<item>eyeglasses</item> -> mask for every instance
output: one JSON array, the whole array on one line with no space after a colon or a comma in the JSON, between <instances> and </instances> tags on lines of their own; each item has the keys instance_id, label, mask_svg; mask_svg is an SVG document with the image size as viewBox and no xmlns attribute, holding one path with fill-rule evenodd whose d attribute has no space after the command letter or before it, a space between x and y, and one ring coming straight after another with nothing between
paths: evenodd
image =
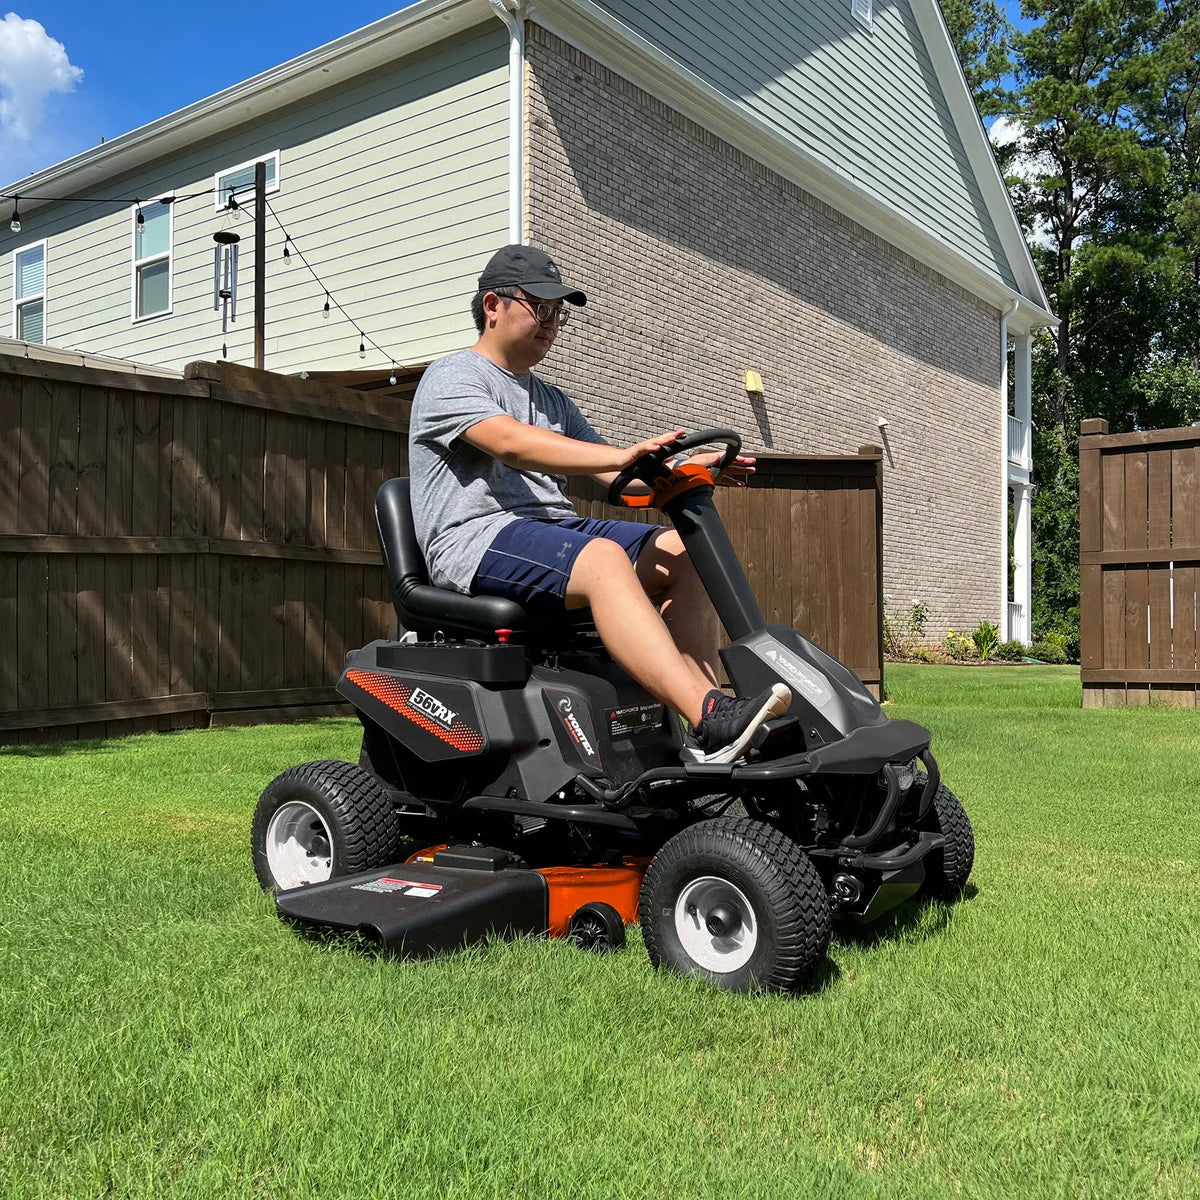
<instances>
[{"instance_id":1,"label":"eyeglasses","mask_svg":"<svg viewBox=\"0 0 1200 1200\"><path fill-rule=\"evenodd\" d=\"M560 328L570 320L570 310L565 303L536 302L521 296L507 297L528 306L539 324L546 324L552 321Z\"/></svg>"}]
</instances>

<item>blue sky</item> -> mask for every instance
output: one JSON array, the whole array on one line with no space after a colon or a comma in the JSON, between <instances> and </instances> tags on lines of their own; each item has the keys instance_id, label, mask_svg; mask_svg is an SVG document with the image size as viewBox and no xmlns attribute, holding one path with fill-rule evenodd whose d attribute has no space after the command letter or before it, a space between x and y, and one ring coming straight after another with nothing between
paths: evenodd
<instances>
[{"instance_id":1,"label":"blue sky","mask_svg":"<svg viewBox=\"0 0 1200 1200\"><path fill-rule=\"evenodd\" d=\"M157 5L91 0L10 0L11 6L0 7L0 187L139 126L308 51L407 6L411 0L243 0L209 0L201 5L168 0Z\"/></svg>"}]
</instances>

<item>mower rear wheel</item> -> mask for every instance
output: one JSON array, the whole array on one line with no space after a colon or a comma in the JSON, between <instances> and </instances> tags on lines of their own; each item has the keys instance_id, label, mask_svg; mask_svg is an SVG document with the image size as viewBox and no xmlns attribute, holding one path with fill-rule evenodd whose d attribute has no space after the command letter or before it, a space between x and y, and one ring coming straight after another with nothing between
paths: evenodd
<instances>
[{"instance_id":1,"label":"mower rear wheel","mask_svg":"<svg viewBox=\"0 0 1200 1200\"><path fill-rule=\"evenodd\" d=\"M400 824L391 802L373 777L354 764L338 761L319 761L292 767L275 778L263 792L253 816L251 838L255 873L265 890L288 890L394 862L401 842Z\"/></svg>"},{"instance_id":2,"label":"mower rear wheel","mask_svg":"<svg viewBox=\"0 0 1200 1200\"><path fill-rule=\"evenodd\" d=\"M654 966L700 976L721 989L743 992L755 986L786 992L805 985L825 956L831 932L831 908L821 879L807 855L788 836L764 822L740 817L709 820L688 828L669 840L653 859L642 887L639 916L649 956Z\"/></svg>"},{"instance_id":3,"label":"mower rear wheel","mask_svg":"<svg viewBox=\"0 0 1200 1200\"><path fill-rule=\"evenodd\" d=\"M952 901L960 897L970 874L974 858L974 839L971 823L958 797L943 784L939 784L931 805L921 823L923 829L940 833L945 837L945 846L929 855L925 861L926 877L919 894L924 897L947 901Z\"/></svg>"}]
</instances>

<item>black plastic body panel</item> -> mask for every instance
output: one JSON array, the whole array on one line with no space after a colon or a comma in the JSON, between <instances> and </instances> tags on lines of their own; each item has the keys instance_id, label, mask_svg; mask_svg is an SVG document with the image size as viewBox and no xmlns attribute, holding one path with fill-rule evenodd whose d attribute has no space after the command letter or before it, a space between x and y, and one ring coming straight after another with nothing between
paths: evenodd
<instances>
[{"instance_id":1,"label":"black plastic body panel","mask_svg":"<svg viewBox=\"0 0 1200 1200\"><path fill-rule=\"evenodd\" d=\"M511 937L545 934L548 929L548 889L545 877L527 867L492 870L449 867L408 861L382 869L334 879L324 883L278 893L275 898L278 912L294 921L348 931L360 931L391 952L406 957L422 957L481 941L491 936Z\"/></svg>"},{"instance_id":2,"label":"black plastic body panel","mask_svg":"<svg viewBox=\"0 0 1200 1200\"><path fill-rule=\"evenodd\" d=\"M773 624L721 649L720 653L737 695L754 695L778 681L787 685L793 694L789 713L801 719L805 746L809 749L835 741L859 728L886 724L888 717L857 676L793 628Z\"/></svg>"},{"instance_id":3,"label":"black plastic body panel","mask_svg":"<svg viewBox=\"0 0 1200 1200\"><path fill-rule=\"evenodd\" d=\"M389 669L471 680L485 685L494 684L522 686L528 678L529 668L524 648L515 644L475 646L458 643L397 643L380 644L376 658L378 666Z\"/></svg>"}]
</instances>

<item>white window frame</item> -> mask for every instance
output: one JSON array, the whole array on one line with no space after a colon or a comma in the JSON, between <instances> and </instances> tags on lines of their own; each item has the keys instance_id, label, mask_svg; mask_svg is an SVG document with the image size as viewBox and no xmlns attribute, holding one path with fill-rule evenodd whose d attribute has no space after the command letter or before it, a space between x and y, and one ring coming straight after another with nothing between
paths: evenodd
<instances>
[{"instance_id":1,"label":"white window frame","mask_svg":"<svg viewBox=\"0 0 1200 1200\"><path fill-rule=\"evenodd\" d=\"M268 182L265 194L272 195L280 190L281 169L280 150L276 150L256 156L249 160L221 169L213 174L214 212L226 211L227 204L222 200L220 180L224 177L242 170L253 167L259 162L274 161L274 183Z\"/></svg>"},{"instance_id":2,"label":"white window frame","mask_svg":"<svg viewBox=\"0 0 1200 1200\"><path fill-rule=\"evenodd\" d=\"M16 248L13 254L13 294L12 335L15 341L19 338L18 307L40 299L43 311L42 345L48 344L48 325L47 321L48 309L48 239L44 238ZM18 262L20 255L41 246L43 251L43 285L40 295L18 298L19 269Z\"/></svg>"},{"instance_id":3,"label":"white window frame","mask_svg":"<svg viewBox=\"0 0 1200 1200\"><path fill-rule=\"evenodd\" d=\"M868 30L873 31L873 0L851 0L851 6L852 16Z\"/></svg>"},{"instance_id":4,"label":"white window frame","mask_svg":"<svg viewBox=\"0 0 1200 1200\"><path fill-rule=\"evenodd\" d=\"M174 192L168 192L131 206L131 270L130 283L131 323L140 324L173 314L173 267L174 245L173 238ZM137 255L137 217L139 210L165 201L168 223L168 247L165 254L152 255L139 259ZM167 276L168 284L168 308L149 314L139 315L137 310L138 296L138 271L141 267L165 260L168 264Z\"/></svg>"}]
</instances>

